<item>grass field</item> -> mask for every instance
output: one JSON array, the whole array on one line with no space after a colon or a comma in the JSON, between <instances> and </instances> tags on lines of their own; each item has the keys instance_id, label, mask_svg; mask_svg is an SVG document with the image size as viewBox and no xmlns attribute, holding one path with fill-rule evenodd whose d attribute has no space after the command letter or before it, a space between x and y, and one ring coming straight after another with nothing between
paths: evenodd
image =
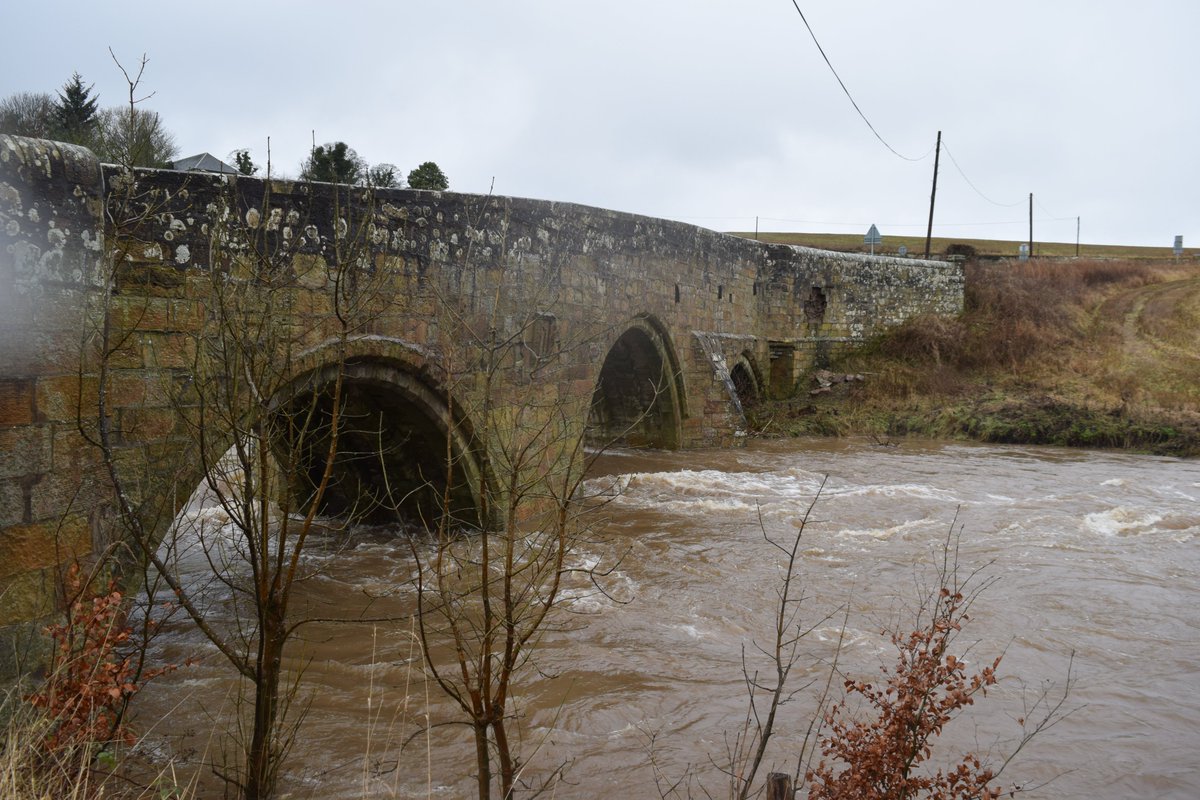
<instances>
[{"instance_id":1,"label":"grass field","mask_svg":"<svg viewBox=\"0 0 1200 800\"><path fill-rule=\"evenodd\" d=\"M863 234L758 232L757 239L766 242L803 246L845 252L870 252L870 247L863 244ZM1105 259L1114 258L1163 260L1174 258L1171 247L1142 247L1080 243L1079 254L1080 258ZM1020 241L933 237L931 241L931 257L940 257L950 244L961 244L973 247L978 254L984 256L1017 257ZM924 255L925 240L923 236L884 236L882 244L875 247L876 254L896 255L900 246L906 246L910 257L919 257ZM1076 255L1076 243L1042 242L1034 240L1034 257L1072 257ZM1184 248L1182 259L1200 258L1200 248ZM734 235L746 238L756 238L753 232L730 232Z\"/></svg>"},{"instance_id":2,"label":"grass field","mask_svg":"<svg viewBox=\"0 0 1200 800\"><path fill-rule=\"evenodd\" d=\"M1161 261L1139 258L967 262L964 313L957 317L914 318L828 365L834 372L865 375L865 382L840 383L834 392L809 394L810 382L802 383L797 399L755 409L758 429L771 433L889 436L908 434L979 439L986 441L1125 448L1179 456L1200 457L1200 261L1190 258Z\"/></svg>"}]
</instances>

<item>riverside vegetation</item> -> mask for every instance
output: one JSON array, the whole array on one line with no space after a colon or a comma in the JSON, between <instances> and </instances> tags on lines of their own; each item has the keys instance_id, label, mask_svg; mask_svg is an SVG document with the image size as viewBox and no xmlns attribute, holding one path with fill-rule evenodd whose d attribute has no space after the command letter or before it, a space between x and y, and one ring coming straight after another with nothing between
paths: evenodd
<instances>
[{"instance_id":1,"label":"riverside vegetation","mask_svg":"<svg viewBox=\"0 0 1200 800\"><path fill-rule=\"evenodd\" d=\"M797 399L764 403L752 410L753 426L765 435L865 435L883 439L904 435L974 439L987 442L1117 448L1184 457L1200 455L1200 266L1193 261L1109 260L1034 260L1026 261L974 261L966 263L965 311L956 318L917 317L828 365L835 372L862 374L866 380L836 384L830 392L800 393Z\"/></svg>"}]
</instances>

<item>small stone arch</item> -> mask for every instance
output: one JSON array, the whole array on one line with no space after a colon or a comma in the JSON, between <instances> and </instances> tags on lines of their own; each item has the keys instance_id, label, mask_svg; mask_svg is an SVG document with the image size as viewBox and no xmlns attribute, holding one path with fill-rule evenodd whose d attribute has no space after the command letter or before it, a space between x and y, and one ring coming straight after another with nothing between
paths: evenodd
<instances>
[{"instance_id":1,"label":"small stone arch","mask_svg":"<svg viewBox=\"0 0 1200 800\"><path fill-rule=\"evenodd\" d=\"M759 402L762 397L762 390L763 382L752 353L745 351L735 358L729 369L730 378L736 396L743 409L751 407Z\"/></svg>"},{"instance_id":2,"label":"small stone arch","mask_svg":"<svg viewBox=\"0 0 1200 800\"><path fill-rule=\"evenodd\" d=\"M682 420L687 417L686 397L677 353L664 326L651 315L641 315L631 320L609 346L597 376L588 419L588 441L593 444L622 444L627 446L675 449L682 445Z\"/></svg>"}]
</instances>

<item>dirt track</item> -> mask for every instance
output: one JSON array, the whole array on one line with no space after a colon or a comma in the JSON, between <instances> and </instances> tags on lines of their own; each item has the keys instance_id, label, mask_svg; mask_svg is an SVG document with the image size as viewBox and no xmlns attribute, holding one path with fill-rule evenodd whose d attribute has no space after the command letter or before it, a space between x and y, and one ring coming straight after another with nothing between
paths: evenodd
<instances>
[{"instance_id":1,"label":"dirt track","mask_svg":"<svg viewBox=\"0 0 1200 800\"><path fill-rule=\"evenodd\" d=\"M1113 342L1121 355L1121 372L1139 381L1144 389L1152 393L1165 391L1171 394L1193 398L1200 394L1200 278L1187 278L1152 284L1129 290L1107 300L1092 315L1092 332L1098 338L1119 337L1119 342Z\"/></svg>"},{"instance_id":2,"label":"dirt track","mask_svg":"<svg viewBox=\"0 0 1200 800\"><path fill-rule=\"evenodd\" d=\"M1160 356L1200 359L1200 278L1191 278L1139 287L1109 299L1095 312L1094 321L1098 327L1105 327L1119 320L1124 349L1129 357L1137 357L1155 353Z\"/></svg>"}]
</instances>

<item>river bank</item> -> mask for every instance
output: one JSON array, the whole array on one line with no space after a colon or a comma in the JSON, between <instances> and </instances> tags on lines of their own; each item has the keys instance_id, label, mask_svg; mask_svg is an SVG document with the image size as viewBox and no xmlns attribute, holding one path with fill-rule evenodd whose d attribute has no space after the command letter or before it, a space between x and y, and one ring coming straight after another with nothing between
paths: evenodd
<instances>
[{"instance_id":1,"label":"river bank","mask_svg":"<svg viewBox=\"0 0 1200 800\"><path fill-rule=\"evenodd\" d=\"M965 312L956 319L928 318L910 321L805 379L795 399L761 401L747 412L752 429L765 436L867 436L882 440L908 435L1005 443L1110 448L1184 457L1200 457L1200 273L1192 263L1107 261L1031 262L968 264Z\"/></svg>"},{"instance_id":2,"label":"river bank","mask_svg":"<svg viewBox=\"0 0 1200 800\"><path fill-rule=\"evenodd\" d=\"M983 389L977 394L953 397L879 398L849 386L842 396L761 403L749 413L756 434L766 437L810 436L864 436L886 443L905 436L937 439L970 440L985 443L1028 444L1126 450L1133 452L1190 458L1200 456L1200 415L1194 413L1094 407L1031 388L1026 394Z\"/></svg>"}]
</instances>

